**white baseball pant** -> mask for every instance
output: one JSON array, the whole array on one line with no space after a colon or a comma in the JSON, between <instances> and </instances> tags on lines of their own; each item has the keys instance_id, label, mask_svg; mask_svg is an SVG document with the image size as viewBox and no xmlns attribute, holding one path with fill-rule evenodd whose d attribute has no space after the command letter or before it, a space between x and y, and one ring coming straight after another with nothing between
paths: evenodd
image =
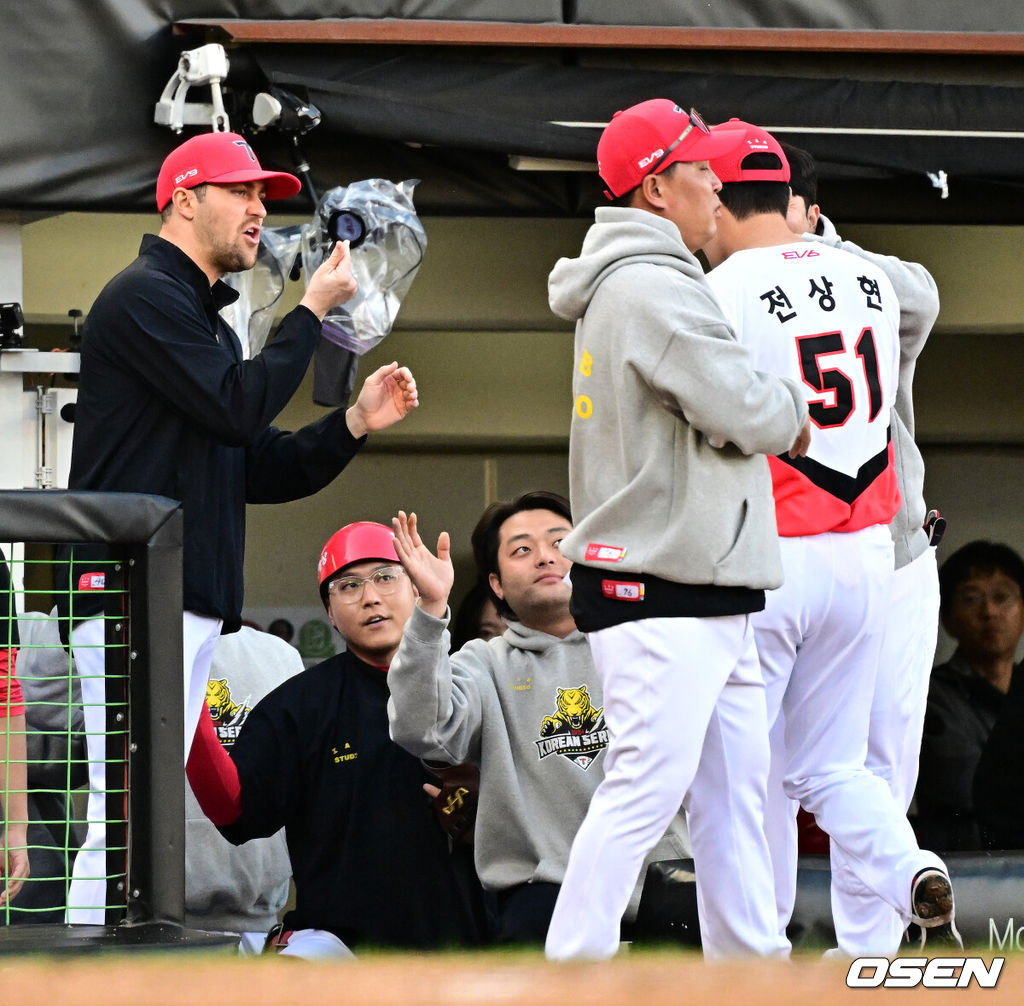
<instances>
[{"instance_id":1,"label":"white baseball pant","mask_svg":"<svg viewBox=\"0 0 1024 1006\"><path fill-rule=\"evenodd\" d=\"M917 782L920 748L930 675L937 638L939 611L939 587L935 549L929 548L912 562L894 572L892 593L888 607L870 718L866 767L887 783L899 807L905 812L909 808ZM856 876L842 847L831 845L832 906L838 946L844 954L855 957L889 953L901 942L906 923L900 914L865 887Z\"/></svg>"},{"instance_id":2,"label":"white baseball pant","mask_svg":"<svg viewBox=\"0 0 1024 1006\"><path fill-rule=\"evenodd\" d=\"M104 620L97 618L82 622L72 628L71 644L76 670L80 680L85 724L89 779L86 838L76 857L68 897L67 922L100 925L105 921L107 875L106 862L106 712ZM205 698L210 667L222 624L221 620L184 612L183 617L184 754L186 761Z\"/></svg>"},{"instance_id":3,"label":"white baseball pant","mask_svg":"<svg viewBox=\"0 0 1024 1006\"><path fill-rule=\"evenodd\" d=\"M295 930L290 936L288 944L278 952L280 956L287 956L310 960L321 960L325 959L342 960L355 959L355 955L343 941L328 931L316 929Z\"/></svg>"},{"instance_id":4,"label":"white baseball pant","mask_svg":"<svg viewBox=\"0 0 1024 1006\"><path fill-rule=\"evenodd\" d=\"M869 728L877 668L892 585L893 547L887 526L879 525L853 532L780 539L786 582L770 594L764 611L753 615L758 649L765 678L774 763L766 810L766 827L772 851L780 932L787 926L795 897L796 875L794 800L813 814L860 883L909 922L911 882L918 871L927 867L945 868L937 856L919 849L905 814L886 782L866 768Z\"/></svg>"},{"instance_id":5,"label":"white baseball pant","mask_svg":"<svg viewBox=\"0 0 1024 1006\"><path fill-rule=\"evenodd\" d=\"M661 837L681 805L686 808L697 878L698 912L705 955L715 958L743 954L785 955L790 945L777 936L770 857L762 825L768 757L765 698L749 615L710 618L651 618L615 626L588 635L596 667L601 678L610 740L605 756L605 773L575 839L548 932L545 953L552 960L600 959L612 956L619 946L619 925L646 855Z\"/></svg>"}]
</instances>

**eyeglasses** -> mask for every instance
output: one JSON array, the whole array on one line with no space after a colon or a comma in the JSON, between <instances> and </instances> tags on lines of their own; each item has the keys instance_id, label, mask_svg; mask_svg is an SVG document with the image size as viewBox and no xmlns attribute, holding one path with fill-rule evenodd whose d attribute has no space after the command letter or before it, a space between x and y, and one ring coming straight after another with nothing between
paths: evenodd
<instances>
[{"instance_id":1,"label":"eyeglasses","mask_svg":"<svg viewBox=\"0 0 1024 1006\"><path fill-rule=\"evenodd\" d=\"M996 589L991 594L975 590L958 591L954 596L954 603L960 607L972 611L977 611L990 604L996 609L1003 610L1020 603L1022 599L1022 595L1020 591Z\"/></svg>"},{"instance_id":2,"label":"eyeglasses","mask_svg":"<svg viewBox=\"0 0 1024 1006\"><path fill-rule=\"evenodd\" d=\"M665 162L671 154L687 136L695 128L706 134L710 135L711 131L704 119L696 109L690 108L688 125L675 141L667 148L661 158L649 169L648 174L657 174L658 170Z\"/></svg>"},{"instance_id":3,"label":"eyeglasses","mask_svg":"<svg viewBox=\"0 0 1024 1006\"><path fill-rule=\"evenodd\" d=\"M334 594L344 603L358 603L363 597L366 583L372 583L375 591L380 595L387 596L396 591L400 578L406 573L401 566L385 566L379 568L367 577L340 577L332 581L328 588L328 592Z\"/></svg>"}]
</instances>

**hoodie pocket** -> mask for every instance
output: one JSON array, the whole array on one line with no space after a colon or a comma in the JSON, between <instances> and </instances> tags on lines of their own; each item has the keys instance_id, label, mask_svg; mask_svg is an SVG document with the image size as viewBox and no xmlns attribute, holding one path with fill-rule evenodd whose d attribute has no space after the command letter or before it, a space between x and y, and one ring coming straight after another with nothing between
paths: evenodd
<instances>
[{"instance_id":1,"label":"hoodie pocket","mask_svg":"<svg viewBox=\"0 0 1024 1006\"><path fill-rule=\"evenodd\" d=\"M713 583L720 586L742 586L757 589L768 589L781 585L782 573L773 498L751 497L747 496L739 507L739 525L731 546L714 567Z\"/></svg>"}]
</instances>

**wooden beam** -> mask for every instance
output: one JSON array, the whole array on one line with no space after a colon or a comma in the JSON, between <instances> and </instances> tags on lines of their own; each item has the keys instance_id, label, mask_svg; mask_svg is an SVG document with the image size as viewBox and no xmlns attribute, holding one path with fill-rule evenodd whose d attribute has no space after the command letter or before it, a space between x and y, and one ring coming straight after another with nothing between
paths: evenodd
<instances>
[{"instance_id":1,"label":"wooden beam","mask_svg":"<svg viewBox=\"0 0 1024 1006\"><path fill-rule=\"evenodd\" d=\"M786 29L703 28L671 26L612 26L392 19L351 19L301 20L186 19L173 24L177 35L204 35L241 44L276 43L363 44L507 47L557 47L566 48L821 52L962 55L1024 55L1024 33Z\"/></svg>"}]
</instances>

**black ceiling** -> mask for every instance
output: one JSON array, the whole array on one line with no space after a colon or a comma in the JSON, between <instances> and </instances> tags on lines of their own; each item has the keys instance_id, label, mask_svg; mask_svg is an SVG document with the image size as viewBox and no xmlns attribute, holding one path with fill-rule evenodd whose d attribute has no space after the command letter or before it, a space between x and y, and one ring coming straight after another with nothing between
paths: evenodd
<instances>
[{"instance_id":1,"label":"black ceiling","mask_svg":"<svg viewBox=\"0 0 1024 1006\"><path fill-rule=\"evenodd\" d=\"M736 115L779 130L779 136L811 151L819 161L822 202L845 221L955 223L1024 223L1024 84L1019 56L845 52L698 51L426 45L261 44L228 48L231 68L226 85L233 129L244 131L253 94L273 83L307 97L322 111L322 124L298 140L319 190L368 177L421 178L416 204L423 214L586 216L601 197L595 175L581 172L513 170L509 156L591 161L599 127L556 123L601 123L617 109L655 95L697 106L711 122ZM346 3L108 0L69 5L62 0L7 1L0 43L0 75L6 99L0 104L0 210L16 213L88 210L150 211L158 164L180 137L153 122L153 108L183 49L202 44L206 35L175 36L171 25L186 18L312 17L311 8L365 16L375 10L400 18L408 7L423 17L455 16L514 19L499 2ZM533 1L514 17L526 23L609 17L609 4ZM947 24L958 30L984 31L991 26L953 23L965 17L954 4L894 3L881 26L900 29L894 8L932 28L945 6ZM265 165L289 167L293 152L290 136L266 132L253 141ZM998 3L992 27L1005 33L1024 12ZM800 13L796 27L819 27L807 0L787 7ZM841 4L852 18L839 28L858 28L869 3ZM929 180L945 171L948 198ZM636 5L654 13L673 4ZM749 3L715 7L749 12Z\"/></svg>"}]
</instances>

